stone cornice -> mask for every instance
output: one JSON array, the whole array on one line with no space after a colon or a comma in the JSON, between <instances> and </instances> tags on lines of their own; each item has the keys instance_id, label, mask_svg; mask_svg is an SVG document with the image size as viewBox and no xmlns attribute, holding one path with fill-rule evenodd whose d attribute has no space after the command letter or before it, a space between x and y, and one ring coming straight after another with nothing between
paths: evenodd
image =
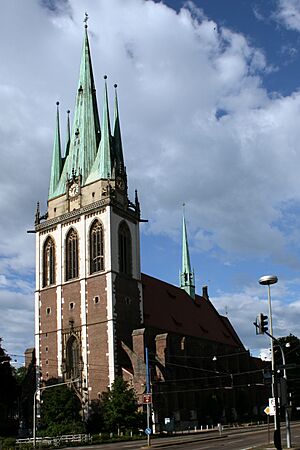
<instances>
[{"instance_id":1,"label":"stone cornice","mask_svg":"<svg viewBox=\"0 0 300 450\"><path fill-rule=\"evenodd\" d=\"M86 214L107 206L112 206L116 208L123 213L123 217L126 217L131 220L135 220L139 221L140 217L135 211L128 208L124 210L124 206L112 198L105 198L75 210L66 213L48 220L42 223L36 224L35 231L38 232L43 231L57 224L62 223L68 222L70 220L80 218L84 214Z\"/></svg>"}]
</instances>

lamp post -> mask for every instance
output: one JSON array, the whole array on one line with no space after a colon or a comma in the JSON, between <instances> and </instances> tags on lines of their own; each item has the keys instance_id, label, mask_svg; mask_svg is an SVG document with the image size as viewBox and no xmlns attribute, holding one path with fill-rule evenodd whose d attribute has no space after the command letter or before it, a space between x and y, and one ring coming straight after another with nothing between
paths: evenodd
<instances>
[{"instance_id":1,"label":"lamp post","mask_svg":"<svg viewBox=\"0 0 300 450\"><path fill-rule=\"evenodd\" d=\"M275 406L274 427L275 431L274 436L274 442L278 440L280 441L280 418L278 412L278 398L277 379L275 369L274 346L272 337L270 337L271 351L272 376L272 396L275 400ZM270 335L273 336L272 310L271 302L271 298L270 285L275 284L279 281L278 280L277 276L273 275L262 276L259 280L259 284L268 286L268 295L269 317L270 331ZM279 448L281 448L281 443L279 443Z\"/></svg>"},{"instance_id":2,"label":"lamp post","mask_svg":"<svg viewBox=\"0 0 300 450\"><path fill-rule=\"evenodd\" d=\"M270 334L273 336L272 312L271 300L270 285L275 284L276 284L278 280L277 276L273 275L266 275L268 276L264 276L259 279L259 284L268 286L268 298L269 316L270 330ZM275 364L274 353L274 349L273 340L274 339L270 338L271 350L272 371L273 375L274 374ZM274 397L274 380L273 378L272 389L272 394Z\"/></svg>"},{"instance_id":3,"label":"lamp post","mask_svg":"<svg viewBox=\"0 0 300 450\"><path fill-rule=\"evenodd\" d=\"M287 448L291 448L291 433L290 424L289 409L287 393L287 375L286 364L285 355L281 344L276 340L276 344L279 348L281 353L283 368L283 373L284 385L286 400L286 404L284 405L285 409L285 414L286 430ZM286 343L286 347L288 347L291 345L288 343Z\"/></svg>"}]
</instances>

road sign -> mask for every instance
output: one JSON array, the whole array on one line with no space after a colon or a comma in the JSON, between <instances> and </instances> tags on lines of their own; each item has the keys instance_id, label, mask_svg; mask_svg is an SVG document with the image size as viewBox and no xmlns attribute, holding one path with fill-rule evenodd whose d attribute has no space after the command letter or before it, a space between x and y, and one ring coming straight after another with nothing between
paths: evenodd
<instances>
[{"instance_id":1,"label":"road sign","mask_svg":"<svg viewBox=\"0 0 300 450\"><path fill-rule=\"evenodd\" d=\"M268 415L270 415L270 409L268 405L264 410L264 413Z\"/></svg>"},{"instance_id":2,"label":"road sign","mask_svg":"<svg viewBox=\"0 0 300 450\"><path fill-rule=\"evenodd\" d=\"M279 365L276 367L279 369L293 369L297 368L298 365L294 363L289 363L291 364L287 364L283 365L285 364Z\"/></svg>"},{"instance_id":3,"label":"road sign","mask_svg":"<svg viewBox=\"0 0 300 450\"><path fill-rule=\"evenodd\" d=\"M148 435L150 435L152 432L151 428L146 428L145 430L145 434Z\"/></svg>"},{"instance_id":4,"label":"road sign","mask_svg":"<svg viewBox=\"0 0 300 450\"><path fill-rule=\"evenodd\" d=\"M273 397L271 398L269 398L269 415L271 416L275 416L275 411L276 413L275 406L275 398Z\"/></svg>"},{"instance_id":5,"label":"road sign","mask_svg":"<svg viewBox=\"0 0 300 450\"><path fill-rule=\"evenodd\" d=\"M148 394L144 394L143 397L143 403L146 404L151 404L152 402L152 394L150 393L146 393Z\"/></svg>"}]
</instances>

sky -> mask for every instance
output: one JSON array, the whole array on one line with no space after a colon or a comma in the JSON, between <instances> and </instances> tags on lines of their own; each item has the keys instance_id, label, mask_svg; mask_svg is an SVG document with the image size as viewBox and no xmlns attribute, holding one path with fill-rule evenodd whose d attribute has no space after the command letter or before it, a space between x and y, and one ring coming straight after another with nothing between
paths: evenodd
<instances>
[{"instance_id":1,"label":"sky","mask_svg":"<svg viewBox=\"0 0 300 450\"><path fill-rule=\"evenodd\" d=\"M176 285L181 263L181 239L182 203L185 205L191 260L196 276L196 291L201 294L203 285L208 285L209 297L220 314L227 315L247 348L254 354L266 354L270 344L266 336L256 336L253 321L260 312L268 313L267 289L257 282L262 275L273 274L278 275L278 283L271 288L274 336L293 334L300 337L300 145L300 4L298 0L168 0L161 2L150 0L31 0L2 0L1 7L3 20L0 29L0 210L0 334L3 338L3 347L21 364L24 349L34 344L34 302L35 236L26 232L33 229L36 201L40 201L41 213L46 211L55 123L56 100L60 102L62 134L66 128L66 111L74 109L83 36L83 22L85 11L89 14L89 33L99 110L101 112L104 86L103 75L107 74L111 104L113 99L113 85L117 82L123 144L131 199L137 188L145 223L141 224L142 271Z\"/></svg>"}]
</instances>

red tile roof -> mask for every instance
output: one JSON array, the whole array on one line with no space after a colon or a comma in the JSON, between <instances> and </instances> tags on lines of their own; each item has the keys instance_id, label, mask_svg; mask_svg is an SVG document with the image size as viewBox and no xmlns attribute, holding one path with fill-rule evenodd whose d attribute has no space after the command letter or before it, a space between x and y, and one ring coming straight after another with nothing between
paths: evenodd
<instances>
[{"instance_id":1,"label":"red tile roof","mask_svg":"<svg viewBox=\"0 0 300 450\"><path fill-rule=\"evenodd\" d=\"M144 309L144 326L160 329L165 332L172 332L186 336L191 336L201 338L236 347L244 347L230 323L228 319L220 315L209 300L201 296L196 295L195 301L182 289L145 274L142 274Z\"/></svg>"}]
</instances>

